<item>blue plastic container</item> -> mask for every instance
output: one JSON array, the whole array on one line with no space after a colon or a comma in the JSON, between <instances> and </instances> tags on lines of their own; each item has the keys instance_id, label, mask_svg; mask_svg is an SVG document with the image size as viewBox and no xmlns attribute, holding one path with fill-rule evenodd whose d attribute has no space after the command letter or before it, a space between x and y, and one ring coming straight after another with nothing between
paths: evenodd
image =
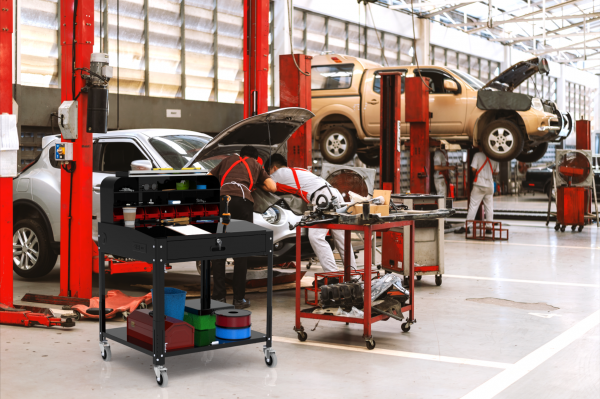
<instances>
[{"instance_id":1,"label":"blue plastic container","mask_svg":"<svg viewBox=\"0 0 600 399\"><path fill-rule=\"evenodd\" d=\"M216 326L216 336L220 341L225 340L239 340L246 339L250 338L251 334L251 329L249 325L249 327L235 328L227 328Z\"/></svg>"},{"instance_id":2,"label":"blue plastic container","mask_svg":"<svg viewBox=\"0 0 600 399\"><path fill-rule=\"evenodd\" d=\"M197 185L196 188L199 189L207 189L207 185Z\"/></svg>"},{"instance_id":3,"label":"blue plastic container","mask_svg":"<svg viewBox=\"0 0 600 399\"><path fill-rule=\"evenodd\" d=\"M186 297L187 292L185 291L170 287L164 287L164 314L179 320L184 320L184 313ZM154 303L154 297L153 300Z\"/></svg>"}]
</instances>

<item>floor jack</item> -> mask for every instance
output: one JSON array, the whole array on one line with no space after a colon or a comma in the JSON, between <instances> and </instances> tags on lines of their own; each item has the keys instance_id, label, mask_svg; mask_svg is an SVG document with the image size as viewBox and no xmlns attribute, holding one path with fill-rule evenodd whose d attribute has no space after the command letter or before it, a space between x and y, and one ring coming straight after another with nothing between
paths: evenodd
<instances>
[{"instance_id":1,"label":"floor jack","mask_svg":"<svg viewBox=\"0 0 600 399\"><path fill-rule=\"evenodd\" d=\"M10 307L0 303L0 324L21 325L27 327L38 325L42 325L48 327L58 326L63 327L75 327L75 315L64 315L61 317L55 317L53 313L49 309L17 305Z\"/></svg>"}]
</instances>

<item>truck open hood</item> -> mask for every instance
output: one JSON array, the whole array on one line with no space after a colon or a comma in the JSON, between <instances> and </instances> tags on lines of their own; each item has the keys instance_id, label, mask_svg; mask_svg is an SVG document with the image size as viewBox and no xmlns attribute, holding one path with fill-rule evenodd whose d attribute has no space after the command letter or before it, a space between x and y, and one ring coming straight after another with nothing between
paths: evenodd
<instances>
[{"instance_id":1,"label":"truck open hood","mask_svg":"<svg viewBox=\"0 0 600 399\"><path fill-rule=\"evenodd\" d=\"M302 108L283 108L247 118L225 129L216 136L191 159L183 168L191 167L196 162L217 156L238 153L245 145L251 145L257 148L261 157L265 161L269 153L275 153L291 136L297 129L314 116L312 112Z\"/></svg>"},{"instance_id":2,"label":"truck open hood","mask_svg":"<svg viewBox=\"0 0 600 399\"><path fill-rule=\"evenodd\" d=\"M547 74L550 72L548 61L544 58L536 57L525 61L518 62L504 71L498 76L487 83L482 89L489 88L498 89L496 90L511 92L522 83L536 73Z\"/></svg>"}]
</instances>

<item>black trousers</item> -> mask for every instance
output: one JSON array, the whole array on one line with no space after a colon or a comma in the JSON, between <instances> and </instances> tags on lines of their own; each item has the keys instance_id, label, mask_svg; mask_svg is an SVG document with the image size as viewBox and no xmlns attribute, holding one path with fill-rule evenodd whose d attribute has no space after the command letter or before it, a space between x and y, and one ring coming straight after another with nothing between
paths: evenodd
<instances>
[{"instance_id":1,"label":"black trousers","mask_svg":"<svg viewBox=\"0 0 600 399\"><path fill-rule=\"evenodd\" d=\"M244 299L245 294L247 267L247 258L236 258L234 266L233 285L233 296L235 300L239 300ZM232 196L229 205L229 211L232 219L243 220L253 223L253 209L254 203L241 197ZM225 259L212 261L213 286L212 299L221 299L226 297L225 274ZM221 211L225 210L225 205L222 196L221 201Z\"/></svg>"}]
</instances>

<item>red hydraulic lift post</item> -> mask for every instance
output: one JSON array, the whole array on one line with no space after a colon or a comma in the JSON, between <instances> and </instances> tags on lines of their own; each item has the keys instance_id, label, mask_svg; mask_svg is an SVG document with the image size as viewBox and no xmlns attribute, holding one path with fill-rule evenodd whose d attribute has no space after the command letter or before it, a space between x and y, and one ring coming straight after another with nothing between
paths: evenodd
<instances>
[{"instance_id":1,"label":"red hydraulic lift post","mask_svg":"<svg viewBox=\"0 0 600 399\"><path fill-rule=\"evenodd\" d=\"M429 122L430 118L429 107L429 78L422 77L405 78L405 100L410 101L410 106L405 106L405 118L406 122L410 123L410 192L418 194L430 194L430 157L429 148L430 144L429 135Z\"/></svg>"},{"instance_id":2,"label":"red hydraulic lift post","mask_svg":"<svg viewBox=\"0 0 600 399\"><path fill-rule=\"evenodd\" d=\"M386 72L380 74L381 78L380 136L380 188L386 190L392 190L392 193L400 194L401 162L400 139L401 113L401 94L402 72Z\"/></svg>"},{"instance_id":3,"label":"red hydraulic lift post","mask_svg":"<svg viewBox=\"0 0 600 399\"><path fill-rule=\"evenodd\" d=\"M293 107L299 107L311 110L311 78L310 74L312 57L301 54L279 55L280 73L279 72L280 85L280 108ZM297 130L287 142L288 148L288 156L287 160L290 167L297 167L312 170L312 141L311 120L309 120Z\"/></svg>"},{"instance_id":4,"label":"red hydraulic lift post","mask_svg":"<svg viewBox=\"0 0 600 399\"><path fill-rule=\"evenodd\" d=\"M14 180L10 177L0 177L0 304L13 307L13 252L12 248L13 228L13 198L12 193ZM0 0L0 61L0 107L0 113L12 114L12 44L13 22L13 0Z\"/></svg>"},{"instance_id":5,"label":"red hydraulic lift post","mask_svg":"<svg viewBox=\"0 0 600 399\"><path fill-rule=\"evenodd\" d=\"M244 0L244 103L244 118L255 115L267 112L268 90L268 69L269 47L268 39L269 29L269 0Z\"/></svg>"},{"instance_id":6,"label":"red hydraulic lift post","mask_svg":"<svg viewBox=\"0 0 600 399\"><path fill-rule=\"evenodd\" d=\"M576 123L576 150L591 150L591 122L588 120L577 120Z\"/></svg>"},{"instance_id":7,"label":"red hydraulic lift post","mask_svg":"<svg viewBox=\"0 0 600 399\"><path fill-rule=\"evenodd\" d=\"M81 298L92 298L92 242L91 238L92 228L92 134L86 132L88 95L84 93L79 94L85 83L81 76L81 71L75 68L90 68L90 57L93 51L94 33L94 0L62 0L61 5L60 24L61 58L61 102L72 100L78 96L78 138L72 141L75 169L72 175L63 169L61 171L61 243L60 296L69 296ZM69 210L71 210L71 223L69 223ZM71 142L63 138L62 142Z\"/></svg>"}]
</instances>

